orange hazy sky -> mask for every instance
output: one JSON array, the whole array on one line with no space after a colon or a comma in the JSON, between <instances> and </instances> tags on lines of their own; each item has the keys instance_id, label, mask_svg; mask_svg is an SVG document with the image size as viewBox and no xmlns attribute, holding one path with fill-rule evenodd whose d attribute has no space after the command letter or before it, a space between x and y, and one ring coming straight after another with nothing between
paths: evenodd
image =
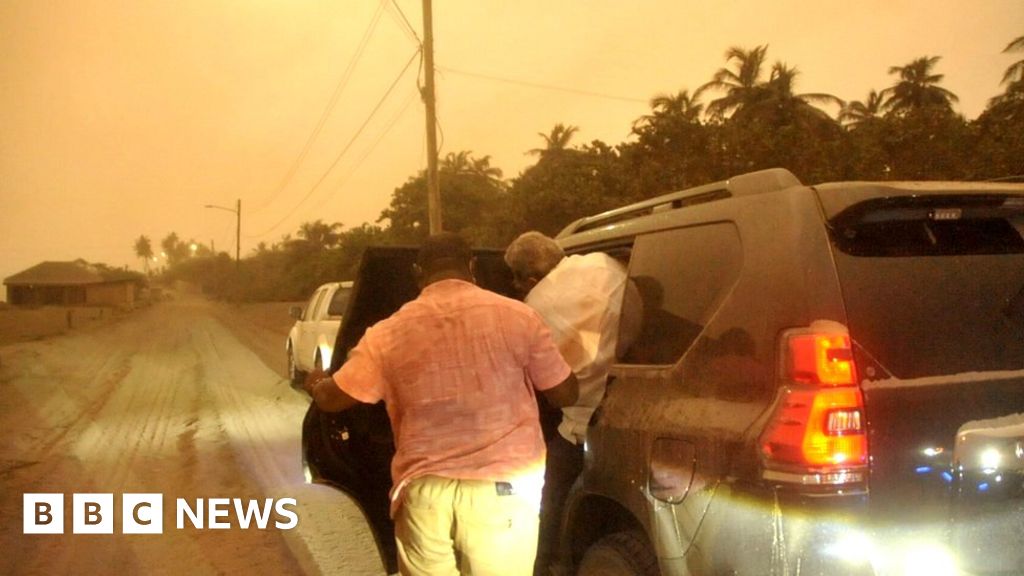
<instances>
[{"instance_id":1,"label":"orange hazy sky","mask_svg":"<svg viewBox=\"0 0 1024 576\"><path fill-rule=\"evenodd\" d=\"M374 0L5 0L0 3L0 279L43 261L78 258L141 269L131 245L140 234L150 236L155 248L168 232L234 253L234 215L204 205L232 206L242 199L242 255L261 241L273 243L306 221L321 219L348 227L375 221L395 189L425 166L423 109L416 96L416 60L368 123L367 118L417 49L414 38L402 25L396 4ZM943 85L960 96L959 112L974 119L999 89L1001 74L1019 55L1000 54L1009 41L1024 34L1024 1L1012 0L715 1L623 0L434 0L441 154L468 149L514 177L535 158L526 154L556 122L579 126L576 143L599 139L613 145L628 139L631 122L650 110L646 102L656 94L698 87L723 65L727 47L769 44L769 58L799 67L798 92L829 92L849 101L894 83L887 69L921 56L942 55L937 71L946 75ZM395 0L415 30L421 31L421 3L416 0ZM368 29L372 31L359 60L353 59Z\"/></svg>"}]
</instances>

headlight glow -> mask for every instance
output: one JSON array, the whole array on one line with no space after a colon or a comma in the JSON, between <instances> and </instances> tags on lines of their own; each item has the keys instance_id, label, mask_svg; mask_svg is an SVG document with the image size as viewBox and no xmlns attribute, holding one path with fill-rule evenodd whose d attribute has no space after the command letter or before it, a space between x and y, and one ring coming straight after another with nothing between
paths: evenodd
<instances>
[{"instance_id":1,"label":"headlight glow","mask_svg":"<svg viewBox=\"0 0 1024 576\"><path fill-rule=\"evenodd\" d=\"M998 448L991 447L984 450L980 455L979 459L981 468L984 470L993 470L998 469L1002 461L1002 456Z\"/></svg>"},{"instance_id":2,"label":"headlight glow","mask_svg":"<svg viewBox=\"0 0 1024 576\"><path fill-rule=\"evenodd\" d=\"M850 531L826 547L825 554L853 565L860 565L870 563L877 555L873 543L869 537L860 531Z\"/></svg>"},{"instance_id":3,"label":"headlight glow","mask_svg":"<svg viewBox=\"0 0 1024 576\"><path fill-rule=\"evenodd\" d=\"M907 547L903 557L902 570L897 573L907 576L954 576L958 573L955 559L949 550L940 545L929 543L914 543Z\"/></svg>"},{"instance_id":4,"label":"headlight glow","mask_svg":"<svg viewBox=\"0 0 1024 576\"><path fill-rule=\"evenodd\" d=\"M870 565L875 573L896 576L954 576L959 574L955 557L944 545L935 542L916 540L907 541L899 538L894 541L883 539L877 544L868 534L852 529L827 546L823 551L826 555L854 566Z\"/></svg>"}]
</instances>

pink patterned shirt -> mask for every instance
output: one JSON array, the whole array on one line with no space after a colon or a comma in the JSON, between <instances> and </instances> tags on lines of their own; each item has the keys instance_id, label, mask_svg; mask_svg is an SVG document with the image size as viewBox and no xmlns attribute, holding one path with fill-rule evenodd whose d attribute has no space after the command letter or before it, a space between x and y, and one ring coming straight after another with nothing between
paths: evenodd
<instances>
[{"instance_id":1,"label":"pink patterned shirt","mask_svg":"<svg viewBox=\"0 0 1024 576\"><path fill-rule=\"evenodd\" d=\"M334 378L340 388L355 399L370 404L384 399L394 433L397 452L392 462L392 515L398 510L402 488L410 480L424 475L535 484L543 480L545 449L539 423L535 392L550 389L565 380L571 372L552 340L551 334L537 313L523 303L490 292L465 281L451 279L434 282L392 316L368 329Z\"/></svg>"}]
</instances>

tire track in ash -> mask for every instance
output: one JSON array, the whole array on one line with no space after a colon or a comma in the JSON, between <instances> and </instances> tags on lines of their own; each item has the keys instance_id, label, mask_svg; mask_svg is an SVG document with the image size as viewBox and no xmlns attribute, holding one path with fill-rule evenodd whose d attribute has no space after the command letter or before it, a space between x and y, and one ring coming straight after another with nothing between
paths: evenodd
<instances>
[{"instance_id":1,"label":"tire track in ash","mask_svg":"<svg viewBox=\"0 0 1024 576\"><path fill-rule=\"evenodd\" d=\"M306 484L301 464L301 425L309 400L307 396L292 389L286 380L260 361L255 351L249 349L243 355L234 348L242 343L232 337L218 314L215 321L203 326L208 331L210 345L200 347L210 358L202 363L208 367L210 380L221 382L212 389L221 399L218 405L228 407L231 414L225 421L230 437L249 439L246 443L236 445L240 455L271 496L277 497L288 496L298 499L300 520L298 529L286 533L298 557L305 550L316 565L316 571L328 574L340 573L367 576L384 574L372 534L361 511L349 497L329 487Z\"/></svg>"},{"instance_id":2,"label":"tire track in ash","mask_svg":"<svg viewBox=\"0 0 1024 576\"><path fill-rule=\"evenodd\" d=\"M115 494L115 513L120 513L118 499L123 492L159 492L165 494L165 533L160 536L89 536L15 537L5 531L1 547L9 552L0 562L1 573L107 573L116 565L119 573L183 573L212 574L264 571L286 574L300 571L279 534L257 531L222 531L174 530L174 498L179 497L258 496L244 480L216 414L197 352L192 345L191 326L201 321L201 311L182 304L156 314L134 316L109 334L95 334L38 346L46 356L41 366L14 366L28 377L3 375L5 382L29 389L24 396L32 399L31 417L13 418L6 404L2 421L29 424L36 419L40 439L32 442L41 465L19 469L3 479L3 493L16 495L18 502L5 498L3 510L11 525L20 525L20 493L31 491L49 491L65 493L92 491ZM66 426L53 426L53 411L46 412L46 406L56 406ZM182 458L180 447L193 451L192 462ZM59 386L52 382L55 372L66 375ZM40 374L47 385L39 387ZM47 451L38 451L42 442Z\"/></svg>"}]
</instances>

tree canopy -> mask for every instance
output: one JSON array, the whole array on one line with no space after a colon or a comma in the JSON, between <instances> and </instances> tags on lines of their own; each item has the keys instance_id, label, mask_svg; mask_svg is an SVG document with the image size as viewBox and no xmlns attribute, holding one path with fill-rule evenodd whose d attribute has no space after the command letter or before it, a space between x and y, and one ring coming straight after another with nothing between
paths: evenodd
<instances>
[{"instance_id":1,"label":"tree canopy","mask_svg":"<svg viewBox=\"0 0 1024 576\"><path fill-rule=\"evenodd\" d=\"M526 151L536 161L508 179L487 155L476 155L468 150L447 152L439 168L443 228L464 233L475 245L500 247L525 230L535 229L553 235L577 218L669 192L764 168L786 167L807 184L837 180L990 179L1024 174L1024 60L1012 63L1002 78L1002 90L977 119L967 120L954 110L959 98L943 86L939 56L923 56L888 69L895 83L881 90L869 89L864 100L845 101L831 93L799 91L800 69L780 61L768 66L768 46L732 47L725 53L725 65L694 92L685 87L658 94L649 100L650 111L632 122L627 140L613 145L597 140L574 145L579 127L561 122L539 134L542 146ZM236 272L228 254L193 253L173 232L160 242L176 277L200 278L210 293L238 299L303 299L320 283L353 277L362 251L369 244L416 244L427 235L426 172L420 171L396 188L376 223L347 229L337 222L310 221L271 245L261 243ZM1010 41L1004 53L1024 52L1023 37Z\"/></svg>"}]
</instances>

